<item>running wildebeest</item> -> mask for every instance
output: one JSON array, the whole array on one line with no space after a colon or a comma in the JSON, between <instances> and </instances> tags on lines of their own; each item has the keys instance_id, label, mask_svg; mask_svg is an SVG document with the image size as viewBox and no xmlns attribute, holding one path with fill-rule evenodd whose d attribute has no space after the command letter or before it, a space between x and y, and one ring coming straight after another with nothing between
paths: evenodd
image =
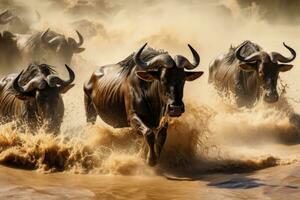
<instances>
[{"instance_id":1,"label":"running wildebeest","mask_svg":"<svg viewBox=\"0 0 300 200\"><path fill-rule=\"evenodd\" d=\"M52 133L58 133L64 116L64 106L61 94L65 93L74 86L72 83L75 78L74 72L66 65L69 75L69 79L65 81L60 78L52 67L46 64L36 65L31 63L25 71L24 70L19 74L12 74L7 76L0 81L0 116L1 122L7 122L15 120L20 123L25 124L34 132L38 127L45 126L45 131Z\"/></svg>"},{"instance_id":2,"label":"running wildebeest","mask_svg":"<svg viewBox=\"0 0 300 200\"><path fill-rule=\"evenodd\" d=\"M1 67L10 68L11 70L19 66L26 65L29 63L38 63L36 64L47 63L56 66L62 66L70 64L74 53L80 53L85 49L80 46L83 44L84 40L81 34L77 30L76 32L79 38L79 42L76 42L75 39L69 37L67 38L63 35L49 30L32 34L13 34L7 31L3 32L2 37L0 37L0 55L3 54L0 58L0 63L3 64Z\"/></svg>"},{"instance_id":3,"label":"running wildebeest","mask_svg":"<svg viewBox=\"0 0 300 200\"><path fill-rule=\"evenodd\" d=\"M201 76L203 72L195 72L185 71L184 69L190 70L196 68L200 62L200 58L197 52L189 45L195 61L191 64L184 56L178 55L173 58L166 52L159 51L149 48L143 51L147 44L145 44L142 48L119 63L102 67L94 72L89 80L84 84L84 96L87 122L95 123L98 114L103 121L115 128L131 127L140 134L143 135L149 148L147 159L149 165L154 166L157 162L159 158L166 139L167 134L168 122L164 120L166 116L173 117L178 117L185 112L184 104L182 100L185 81L193 81ZM153 130L157 130L156 137Z\"/></svg>"},{"instance_id":4,"label":"running wildebeest","mask_svg":"<svg viewBox=\"0 0 300 200\"><path fill-rule=\"evenodd\" d=\"M30 63L46 63L58 66L59 65L65 65L65 64L69 65L74 53L79 53L85 50L85 49L81 47L84 41L82 36L77 30L76 32L80 42L76 42L73 38L69 37L67 38L63 35L47 29L47 30L43 32L39 32L32 35L17 35L17 43L20 50L22 54L22 58L23 62Z\"/></svg>"},{"instance_id":5,"label":"running wildebeest","mask_svg":"<svg viewBox=\"0 0 300 200\"><path fill-rule=\"evenodd\" d=\"M296 59L296 52L284 43L282 44L292 53L291 57L286 57L276 52L267 53L258 45L250 41L246 41L235 48L231 47L229 52L215 59L211 64L209 68L209 83L213 83L220 91L231 91L236 97L236 101L239 106L252 106L256 101L262 97L265 102L270 103L277 102L279 97L277 90L277 81L279 76L279 72L287 72L294 66L290 64L286 64Z\"/></svg>"}]
</instances>

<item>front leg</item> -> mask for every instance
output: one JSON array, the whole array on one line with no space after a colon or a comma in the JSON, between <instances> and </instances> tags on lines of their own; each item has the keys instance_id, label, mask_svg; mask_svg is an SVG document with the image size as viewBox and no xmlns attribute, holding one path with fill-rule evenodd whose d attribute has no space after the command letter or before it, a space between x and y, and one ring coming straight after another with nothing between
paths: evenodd
<instances>
[{"instance_id":1,"label":"front leg","mask_svg":"<svg viewBox=\"0 0 300 200\"><path fill-rule=\"evenodd\" d=\"M145 125L137 114L133 114L130 119L130 123L131 127L135 130L137 130L138 133L144 136L145 139L149 148L148 154L147 157L147 163L151 166L152 166L156 165L157 161L157 157L154 150L155 139L155 135L153 131Z\"/></svg>"},{"instance_id":2,"label":"front leg","mask_svg":"<svg viewBox=\"0 0 300 200\"><path fill-rule=\"evenodd\" d=\"M161 125L160 129L158 131L156 138L155 147L155 151L157 158L157 160L159 160L161 153L162 150L166 140L167 135L168 123L169 122L165 122L165 123Z\"/></svg>"}]
</instances>

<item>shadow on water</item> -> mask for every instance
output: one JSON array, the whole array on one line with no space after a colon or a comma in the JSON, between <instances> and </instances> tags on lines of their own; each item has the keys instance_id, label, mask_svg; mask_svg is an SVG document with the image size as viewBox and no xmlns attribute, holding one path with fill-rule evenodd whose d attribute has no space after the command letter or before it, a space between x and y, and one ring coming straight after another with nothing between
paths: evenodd
<instances>
[{"instance_id":1,"label":"shadow on water","mask_svg":"<svg viewBox=\"0 0 300 200\"><path fill-rule=\"evenodd\" d=\"M190 181L205 180L207 176L212 176L216 174L223 174L224 176L229 175L235 174L241 176L244 174L249 173L268 168L278 166L280 159L270 156L269 157L254 161L255 160L243 160L227 159L208 161L203 162L203 161L196 163L191 164L195 167L189 168L172 170L168 169L169 170L159 172L159 174L165 177L166 179L176 181ZM206 166L198 168L194 166Z\"/></svg>"},{"instance_id":2,"label":"shadow on water","mask_svg":"<svg viewBox=\"0 0 300 200\"><path fill-rule=\"evenodd\" d=\"M262 186L275 187L284 187L292 189L298 189L299 187L300 186L292 185L281 185L264 183L262 180L253 178L249 178L245 176L246 177L230 178L229 180L213 181L212 182L207 184L209 186L215 187L223 189L249 189L258 187Z\"/></svg>"},{"instance_id":3,"label":"shadow on water","mask_svg":"<svg viewBox=\"0 0 300 200\"><path fill-rule=\"evenodd\" d=\"M281 187L292 189L299 189L299 185L281 184L270 184L260 179L247 177L248 176L252 174L213 174L209 175L205 174L206 175L202 175L191 177L176 177L166 176L164 177L168 180L175 181L205 181L209 182L206 186L222 189L250 189L259 187L264 186L274 188L283 188Z\"/></svg>"}]
</instances>

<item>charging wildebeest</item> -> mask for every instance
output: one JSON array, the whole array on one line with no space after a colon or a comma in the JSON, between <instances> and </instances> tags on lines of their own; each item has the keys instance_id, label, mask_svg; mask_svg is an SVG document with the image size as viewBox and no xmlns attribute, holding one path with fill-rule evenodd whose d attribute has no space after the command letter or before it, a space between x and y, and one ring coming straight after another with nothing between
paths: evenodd
<instances>
[{"instance_id":1,"label":"charging wildebeest","mask_svg":"<svg viewBox=\"0 0 300 200\"><path fill-rule=\"evenodd\" d=\"M49 30L32 34L14 34L10 32L6 31L0 37L0 63L4 63L2 67L13 69L19 66L26 65L29 63L38 63L36 64L47 63L56 66L63 66L66 64L70 64L74 53L80 53L85 49L80 46L83 44L84 40L81 34L77 30L76 32L79 38L79 42L76 42L75 39L69 37L67 38L63 35Z\"/></svg>"},{"instance_id":2,"label":"charging wildebeest","mask_svg":"<svg viewBox=\"0 0 300 200\"><path fill-rule=\"evenodd\" d=\"M61 65L70 64L73 54L82 52L85 49L81 47L84 41L82 36L77 30L76 32L80 41L76 42L73 38L69 37L67 38L63 35L59 33L47 29L47 30L43 32L39 32L31 35L17 35L17 43L20 50L22 54L22 58L23 62L30 63L46 63L51 64L56 66Z\"/></svg>"},{"instance_id":3,"label":"charging wildebeest","mask_svg":"<svg viewBox=\"0 0 300 200\"><path fill-rule=\"evenodd\" d=\"M252 106L259 98L263 97L263 100L268 103L273 103L278 101L279 96L277 90L277 81L279 76L279 72L287 72L294 66L290 64L286 64L296 59L296 52L284 43L282 44L292 53L291 57L286 57L276 52L267 53L258 45L250 41L246 41L235 48L231 47L229 52L215 59L211 64L209 68L209 83L213 83L220 91L231 91L236 97L236 101L239 106Z\"/></svg>"},{"instance_id":4,"label":"charging wildebeest","mask_svg":"<svg viewBox=\"0 0 300 200\"><path fill-rule=\"evenodd\" d=\"M193 81L201 76L204 72L195 72L185 71L184 69L190 70L196 68L200 62L200 58L197 52L189 45L195 61L191 64L184 56L178 55L173 58L166 52L162 52L149 48L143 51L146 46L146 43L142 48L119 63L102 67L94 72L89 80L84 84L84 95L87 122L95 123L98 114L104 122L116 128L131 127L140 134L144 136L149 148L147 162L152 166L156 164L159 158L166 139L168 124L164 117L178 117L185 111L184 104L182 100L185 81ZM156 137L153 130L157 130Z\"/></svg>"},{"instance_id":5,"label":"charging wildebeest","mask_svg":"<svg viewBox=\"0 0 300 200\"><path fill-rule=\"evenodd\" d=\"M58 133L63 119L64 111L64 106L61 94L65 93L74 86L72 83L74 81L75 75L73 71L66 65L69 75L69 79L65 81L60 78L52 67L46 64L36 65L31 63L27 69L19 74L11 74L4 78L0 82L0 116L1 122L8 122L14 120L18 121L20 123L25 124L34 132L38 127L45 126L46 132Z\"/></svg>"}]
</instances>

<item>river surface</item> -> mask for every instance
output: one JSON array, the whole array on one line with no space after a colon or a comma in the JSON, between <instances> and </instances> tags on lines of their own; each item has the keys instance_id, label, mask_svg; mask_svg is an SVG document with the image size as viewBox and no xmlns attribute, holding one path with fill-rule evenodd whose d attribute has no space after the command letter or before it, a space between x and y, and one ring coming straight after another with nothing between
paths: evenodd
<instances>
[{"instance_id":1,"label":"river surface","mask_svg":"<svg viewBox=\"0 0 300 200\"><path fill-rule=\"evenodd\" d=\"M286 199L287 195L289 199L299 199L300 189L300 163L295 163L290 165L274 167L252 173L232 174L218 174L204 175L192 178L181 178L177 180L172 180L163 176L126 176L104 175L81 175L61 173L45 174L41 174L34 171L28 171L0 166L0 199L100 199L133 199L137 200L144 199L224 199L279 199Z\"/></svg>"}]
</instances>

